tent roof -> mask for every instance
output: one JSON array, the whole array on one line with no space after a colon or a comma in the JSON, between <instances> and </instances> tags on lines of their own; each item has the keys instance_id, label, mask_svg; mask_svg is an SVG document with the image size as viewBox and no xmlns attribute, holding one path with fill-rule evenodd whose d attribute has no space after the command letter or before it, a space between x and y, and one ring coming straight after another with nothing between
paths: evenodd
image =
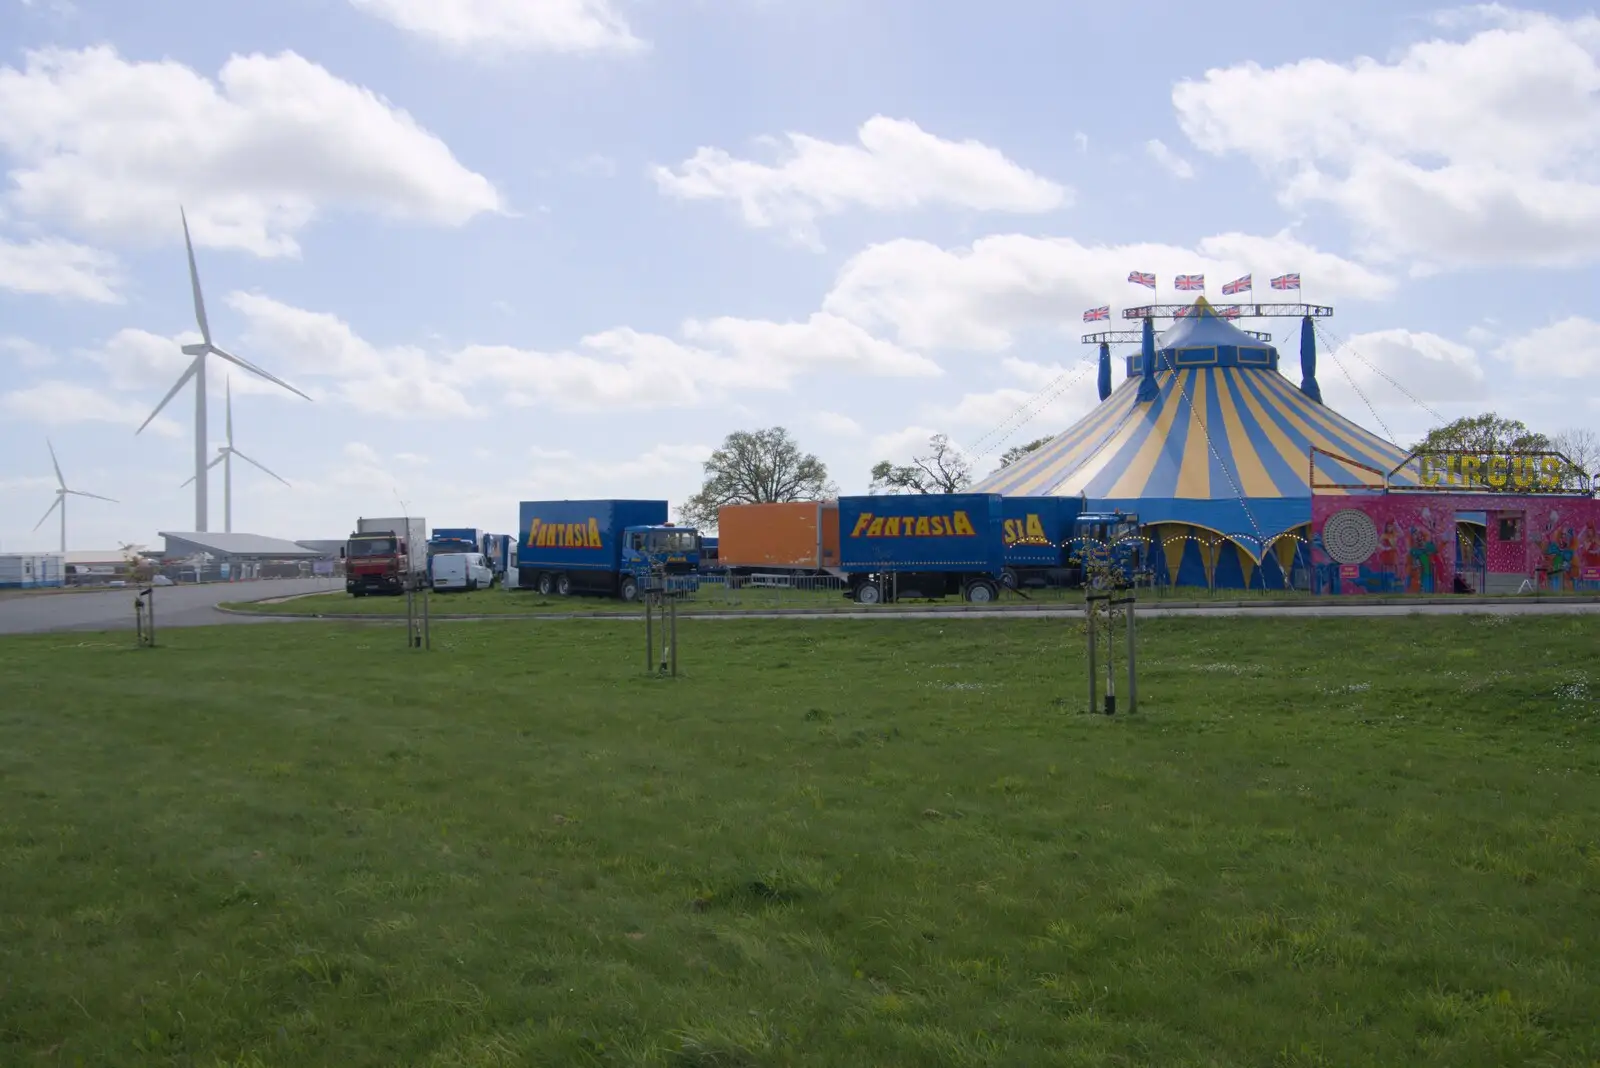
<instances>
[{"instance_id":1,"label":"tent roof","mask_svg":"<svg viewBox=\"0 0 1600 1068\"><path fill-rule=\"evenodd\" d=\"M167 555L197 550L220 556L241 557L245 556L278 559L318 557L322 554L291 541L259 535L242 533L182 532L160 532L160 536L167 540ZM190 549L178 548L176 543L191 547Z\"/></svg>"},{"instance_id":2,"label":"tent roof","mask_svg":"<svg viewBox=\"0 0 1600 1068\"><path fill-rule=\"evenodd\" d=\"M1198 348L1224 347L1277 350L1271 344L1251 337L1232 323L1221 317L1205 298L1201 297L1195 303L1190 314L1178 319L1155 340L1158 351L1165 351Z\"/></svg>"}]
</instances>

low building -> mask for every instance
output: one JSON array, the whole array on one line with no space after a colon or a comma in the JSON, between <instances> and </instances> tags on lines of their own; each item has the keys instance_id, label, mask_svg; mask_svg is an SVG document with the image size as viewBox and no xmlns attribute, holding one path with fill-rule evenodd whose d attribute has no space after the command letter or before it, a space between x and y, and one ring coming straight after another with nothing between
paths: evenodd
<instances>
[{"instance_id":1,"label":"low building","mask_svg":"<svg viewBox=\"0 0 1600 1068\"><path fill-rule=\"evenodd\" d=\"M23 589L62 587L65 583L65 566L62 553L15 553L11 554L0 554L0 588Z\"/></svg>"},{"instance_id":2,"label":"low building","mask_svg":"<svg viewBox=\"0 0 1600 1068\"><path fill-rule=\"evenodd\" d=\"M162 559L164 573L178 581L232 581L261 578L296 577L312 574L314 562L323 557L322 553L289 540L245 533L159 532L166 544Z\"/></svg>"}]
</instances>

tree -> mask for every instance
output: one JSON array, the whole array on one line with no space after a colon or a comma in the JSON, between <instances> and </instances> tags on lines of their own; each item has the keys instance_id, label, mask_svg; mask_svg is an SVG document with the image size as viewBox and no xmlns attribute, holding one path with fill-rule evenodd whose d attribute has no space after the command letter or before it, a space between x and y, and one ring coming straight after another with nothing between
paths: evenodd
<instances>
[{"instance_id":1,"label":"tree","mask_svg":"<svg viewBox=\"0 0 1600 1068\"><path fill-rule=\"evenodd\" d=\"M1053 440L1052 436L1045 436L1025 444L1012 447L1001 454L999 468L1004 469Z\"/></svg>"},{"instance_id":2,"label":"tree","mask_svg":"<svg viewBox=\"0 0 1600 1068\"><path fill-rule=\"evenodd\" d=\"M782 426L753 431L733 431L702 465L706 476L701 489L680 507L680 519L703 529L715 529L719 509L728 504L771 503L827 499L837 496L837 488L829 482L826 466L816 455L804 453Z\"/></svg>"},{"instance_id":3,"label":"tree","mask_svg":"<svg viewBox=\"0 0 1600 1068\"><path fill-rule=\"evenodd\" d=\"M1593 431L1585 429L1569 429L1554 435L1551 440L1551 449L1563 455L1586 474L1592 475L1600 471L1600 436Z\"/></svg>"},{"instance_id":4,"label":"tree","mask_svg":"<svg viewBox=\"0 0 1600 1068\"><path fill-rule=\"evenodd\" d=\"M970 462L950 443L946 435L936 434L929 439L928 447L908 465L895 465L887 460L880 461L871 468L872 483L868 492L888 494L907 493L925 494L961 492L972 483Z\"/></svg>"},{"instance_id":5,"label":"tree","mask_svg":"<svg viewBox=\"0 0 1600 1068\"><path fill-rule=\"evenodd\" d=\"M1422 441L1412 446L1412 451L1460 451L1484 454L1498 454L1545 451L1551 449L1551 440L1546 435L1532 431L1521 421L1501 417L1492 411L1477 416L1463 417L1429 431Z\"/></svg>"}]
</instances>

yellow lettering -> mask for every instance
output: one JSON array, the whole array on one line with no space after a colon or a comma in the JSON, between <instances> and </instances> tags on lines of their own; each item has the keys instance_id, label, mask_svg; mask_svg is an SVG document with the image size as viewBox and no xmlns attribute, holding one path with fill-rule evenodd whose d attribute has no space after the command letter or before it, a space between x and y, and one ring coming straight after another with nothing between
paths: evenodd
<instances>
[{"instance_id":1,"label":"yellow lettering","mask_svg":"<svg viewBox=\"0 0 1600 1068\"><path fill-rule=\"evenodd\" d=\"M914 536L924 537L930 536L931 526L929 517L924 516L917 519L915 525L914 532Z\"/></svg>"},{"instance_id":2,"label":"yellow lettering","mask_svg":"<svg viewBox=\"0 0 1600 1068\"><path fill-rule=\"evenodd\" d=\"M944 517L940 516L934 516L930 518L930 536L938 537L943 536L947 533L946 528L946 521Z\"/></svg>"},{"instance_id":3,"label":"yellow lettering","mask_svg":"<svg viewBox=\"0 0 1600 1068\"><path fill-rule=\"evenodd\" d=\"M588 547L597 549L602 547L601 542L601 536L597 518L590 518L588 526Z\"/></svg>"},{"instance_id":4,"label":"yellow lettering","mask_svg":"<svg viewBox=\"0 0 1600 1068\"><path fill-rule=\"evenodd\" d=\"M873 519L873 515L868 512L862 512L859 517L850 535L852 538L861 536Z\"/></svg>"},{"instance_id":5,"label":"yellow lettering","mask_svg":"<svg viewBox=\"0 0 1600 1068\"><path fill-rule=\"evenodd\" d=\"M1029 514L1026 521L1026 538L1040 542L1047 541L1040 517L1036 514Z\"/></svg>"},{"instance_id":6,"label":"yellow lettering","mask_svg":"<svg viewBox=\"0 0 1600 1068\"><path fill-rule=\"evenodd\" d=\"M1463 484L1476 486L1479 482L1479 472L1481 465L1480 459L1476 457L1461 457L1461 471Z\"/></svg>"},{"instance_id":7,"label":"yellow lettering","mask_svg":"<svg viewBox=\"0 0 1600 1068\"><path fill-rule=\"evenodd\" d=\"M884 519L880 517L874 517L868 526L866 532L866 536L870 538L882 536L884 525Z\"/></svg>"},{"instance_id":8,"label":"yellow lettering","mask_svg":"<svg viewBox=\"0 0 1600 1068\"><path fill-rule=\"evenodd\" d=\"M953 531L956 536L974 536L975 533L965 511L955 511L953 519Z\"/></svg>"},{"instance_id":9,"label":"yellow lettering","mask_svg":"<svg viewBox=\"0 0 1600 1068\"><path fill-rule=\"evenodd\" d=\"M1431 455L1425 454L1419 458L1420 474L1420 482L1426 486L1434 486L1439 484L1441 480L1441 473L1438 467L1437 458Z\"/></svg>"},{"instance_id":10,"label":"yellow lettering","mask_svg":"<svg viewBox=\"0 0 1600 1068\"><path fill-rule=\"evenodd\" d=\"M902 521L900 517L887 517L884 522L882 534L886 537L896 537L900 535Z\"/></svg>"},{"instance_id":11,"label":"yellow lettering","mask_svg":"<svg viewBox=\"0 0 1600 1068\"><path fill-rule=\"evenodd\" d=\"M1507 483L1507 472L1509 465L1508 458L1500 454L1489 457L1487 468L1487 481L1489 486L1493 488L1504 488Z\"/></svg>"},{"instance_id":12,"label":"yellow lettering","mask_svg":"<svg viewBox=\"0 0 1600 1068\"><path fill-rule=\"evenodd\" d=\"M1557 457L1547 456L1542 459L1543 481L1545 488L1553 490L1560 488L1562 479L1561 464Z\"/></svg>"},{"instance_id":13,"label":"yellow lettering","mask_svg":"<svg viewBox=\"0 0 1600 1068\"><path fill-rule=\"evenodd\" d=\"M1515 488L1520 489L1526 489L1532 486L1534 478L1534 467L1532 458L1524 457L1515 457L1512 462L1512 481Z\"/></svg>"},{"instance_id":14,"label":"yellow lettering","mask_svg":"<svg viewBox=\"0 0 1600 1068\"><path fill-rule=\"evenodd\" d=\"M1015 544L1020 538L1017 528L1017 521L1008 519L1003 521L1003 543L1008 547Z\"/></svg>"},{"instance_id":15,"label":"yellow lettering","mask_svg":"<svg viewBox=\"0 0 1600 1068\"><path fill-rule=\"evenodd\" d=\"M532 547L536 545L539 532L543 522L539 518L535 517L530 522L527 540L527 546Z\"/></svg>"}]
</instances>

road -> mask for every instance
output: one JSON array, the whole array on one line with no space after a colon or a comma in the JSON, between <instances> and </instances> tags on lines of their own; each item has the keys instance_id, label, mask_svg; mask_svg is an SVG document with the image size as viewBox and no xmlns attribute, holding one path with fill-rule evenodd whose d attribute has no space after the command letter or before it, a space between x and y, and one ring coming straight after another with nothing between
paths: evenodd
<instances>
[{"instance_id":1,"label":"road","mask_svg":"<svg viewBox=\"0 0 1600 1068\"><path fill-rule=\"evenodd\" d=\"M1600 602L1571 603L1526 601L1372 604L1355 599L1286 605L1262 604L1172 607L1145 603L1139 609L1140 618L1179 616L1367 617L1470 614L1537 615L1600 614ZM132 629L134 592L129 588L102 592L21 594L0 599L0 634ZM304 579L157 588L157 628L297 621L308 617L242 615L216 611L217 603L339 590L341 585L337 579ZM1082 608L1064 607L1059 609L928 611L897 611L867 610L808 614L758 611L725 615L684 615L684 619L899 620L1043 619L1082 618ZM472 619L435 619L435 625L482 621L551 620L638 621L635 614L586 613L531 616L485 616ZM363 623L400 623L399 618L369 617Z\"/></svg>"},{"instance_id":2,"label":"road","mask_svg":"<svg viewBox=\"0 0 1600 1068\"><path fill-rule=\"evenodd\" d=\"M124 588L91 592L25 592L0 599L0 634L37 633L61 631L133 630L135 589ZM232 615L214 610L218 603L343 589L340 579L316 578L157 587L154 593L157 629L214 624L270 622L272 617Z\"/></svg>"}]
</instances>

